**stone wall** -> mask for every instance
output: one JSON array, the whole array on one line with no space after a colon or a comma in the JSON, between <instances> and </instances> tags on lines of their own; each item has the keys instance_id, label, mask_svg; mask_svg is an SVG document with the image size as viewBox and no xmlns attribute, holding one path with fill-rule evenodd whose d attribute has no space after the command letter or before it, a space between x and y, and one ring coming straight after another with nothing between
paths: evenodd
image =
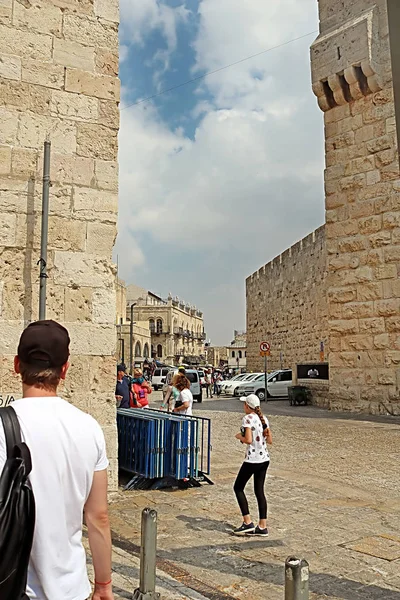
<instances>
[{"instance_id":1,"label":"stone wall","mask_svg":"<svg viewBox=\"0 0 400 600\"><path fill-rule=\"evenodd\" d=\"M54 318L66 325L71 335L71 370L63 391L64 396L97 418L105 430L110 458L110 488L117 489L117 459L114 392L115 374L115 271L110 259L116 233L118 179L117 156L117 139L119 124L118 35L118 0L0 0L0 217L2 225L0 232L0 392L19 392L19 380L13 376L12 361L21 331L29 322L38 318L38 267L40 235L43 147L46 136L51 142L51 177L49 231L47 318Z\"/></svg>"},{"instance_id":2,"label":"stone wall","mask_svg":"<svg viewBox=\"0 0 400 600\"><path fill-rule=\"evenodd\" d=\"M326 157L325 185L326 189L326 222L329 311L330 362L330 405L335 408L393 413L399 411L400 359L400 185L387 11L386 0L319 0L321 34L311 48L313 88L325 117Z\"/></svg>"},{"instance_id":3,"label":"stone wall","mask_svg":"<svg viewBox=\"0 0 400 600\"><path fill-rule=\"evenodd\" d=\"M328 357L329 351L327 335L326 264L325 229L321 227L246 279L247 328L247 371L264 370L264 358L260 357L260 341L269 341L271 345L271 355L269 359L269 369L284 367L294 367L296 363L312 361L318 362L320 358L320 341L325 342L325 356Z\"/></svg>"}]
</instances>

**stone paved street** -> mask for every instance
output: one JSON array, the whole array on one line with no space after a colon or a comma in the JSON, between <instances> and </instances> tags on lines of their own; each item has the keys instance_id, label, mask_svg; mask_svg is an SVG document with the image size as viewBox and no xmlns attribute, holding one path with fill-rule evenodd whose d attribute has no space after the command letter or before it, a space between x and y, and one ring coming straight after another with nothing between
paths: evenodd
<instances>
[{"instance_id":1,"label":"stone paved street","mask_svg":"<svg viewBox=\"0 0 400 600\"><path fill-rule=\"evenodd\" d=\"M124 550L140 545L140 512L144 506L156 507L159 514L159 556L163 564L179 567L177 578L209 598L213 598L212 588L240 600L283 600L283 566L285 558L291 554L301 555L309 561L312 575L310 585L312 599L349 600L400 600L400 488L398 460L400 445L399 419L369 417L365 420L323 411L313 407L289 407L286 401L273 401L263 407L270 418L274 437L271 466L267 482L270 538L266 539L237 539L231 535L232 528L241 522L232 489L232 485L243 456L243 447L233 438L240 425L242 407L237 399L215 399L196 406L194 412L211 418L213 425L212 479L216 485L181 491L120 492L111 505L112 526L116 539L129 540ZM251 508L256 516L255 504L250 488Z\"/></svg>"}]
</instances>

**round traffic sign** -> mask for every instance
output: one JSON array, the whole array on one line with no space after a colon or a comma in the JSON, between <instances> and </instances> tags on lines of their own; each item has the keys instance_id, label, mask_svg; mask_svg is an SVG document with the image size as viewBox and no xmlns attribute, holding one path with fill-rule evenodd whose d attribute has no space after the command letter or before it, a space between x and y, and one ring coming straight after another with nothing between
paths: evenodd
<instances>
[{"instance_id":1,"label":"round traffic sign","mask_svg":"<svg viewBox=\"0 0 400 600\"><path fill-rule=\"evenodd\" d=\"M263 352L269 352L270 350L270 344L267 342L261 342L260 347L260 351Z\"/></svg>"}]
</instances>

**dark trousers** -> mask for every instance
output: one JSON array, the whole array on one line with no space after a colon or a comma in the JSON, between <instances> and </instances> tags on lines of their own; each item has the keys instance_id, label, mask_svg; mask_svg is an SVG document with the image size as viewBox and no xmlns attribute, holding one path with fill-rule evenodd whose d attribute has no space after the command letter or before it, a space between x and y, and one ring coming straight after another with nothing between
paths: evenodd
<instances>
[{"instance_id":1,"label":"dark trousers","mask_svg":"<svg viewBox=\"0 0 400 600\"><path fill-rule=\"evenodd\" d=\"M266 476L269 465L269 461L262 463L254 463L244 462L237 476L234 486L234 490L242 515L244 516L249 514L249 508L247 499L244 490L252 475L254 479L254 492L257 500L260 520L267 518L267 502L264 490Z\"/></svg>"}]
</instances>

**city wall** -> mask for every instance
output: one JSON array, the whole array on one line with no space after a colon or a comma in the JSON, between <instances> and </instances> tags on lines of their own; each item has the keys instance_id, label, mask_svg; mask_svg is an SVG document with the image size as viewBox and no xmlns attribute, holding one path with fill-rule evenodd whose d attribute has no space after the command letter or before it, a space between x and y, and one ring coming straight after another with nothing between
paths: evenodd
<instances>
[{"instance_id":1,"label":"city wall","mask_svg":"<svg viewBox=\"0 0 400 600\"><path fill-rule=\"evenodd\" d=\"M290 248L246 279L247 323L247 371L264 370L264 360L260 355L260 341L268 341L271 345L271 355L269 359L269 370L282 367L293 367L300 362L318 362L320 358L320 345L323 340L325 347L325 358L329 357L328 330L328 311L326 287L326 247L324 226L320 228Z\"/></svg>"},{"instance_id":2,"label":"city wall","mask_svg":"<svg viewBox=\"0 0 400 600\"><path fill-rule=\"evenodd\" d=\"M387 0L319 0L320 34L311 49L312 83L319 105L324 112L326 151L325 187L326 195L327 281L330 351L330 379L329 402L333 408L378 413L398 413L400 408L400 184ZM398 24L393 23L397 36Z\"/></svg>"},{"instance_id":3,"label":"city wall","mask_svg":"<svg viewBox=\"0 0 400 600\"><path fill-rule=\"evenodd\" d=\"M51 143L51 171L47 295L47 316L65 324L71 335L71 368L62 395L98 419L105 432L110 460L110 489L117 488L117 458L114 391L116 332L115 270L110 259L116 233L118 193L117 140L119 121L118 37L119 8L116 0L0 0L0 221L0 390L1 394L20 393L20 383L13 373L12 363L21 331L30 322L38 318L39 271L43 145L47 137Z\"/></svg>"}]
</instances>

